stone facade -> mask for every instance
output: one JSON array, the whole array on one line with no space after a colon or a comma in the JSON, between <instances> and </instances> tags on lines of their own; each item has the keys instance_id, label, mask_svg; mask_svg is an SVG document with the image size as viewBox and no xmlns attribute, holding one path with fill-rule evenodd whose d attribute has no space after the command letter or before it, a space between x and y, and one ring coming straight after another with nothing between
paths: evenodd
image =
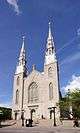
<instances>
[{"instance_id":1,"label":"stone facade","mask_svg":"<svg viewBox=\"0 0 80 133\"><path fill-rule=\"evenodd\" d=\"M40 72L36 70L36 69L34 65L32 71L30 74L27 74L26 63L25 51L24 46L24 38L23 36L23 41L18 64L16 70L14 77L13 92L13 100L12 111L12 115L13 119L21 119L21 116L25 118L26 119L31 118L34 120L35 118L35 120L43 118L48 119L53 119L54 117L54 107L55 109L55 113L56 119L59 119L60 115L59 106L58 108L57 104L59 101L59 82L58 67L57 60L55 54L55 50L53 36L52 37L50 22L49 24L49 31L47 41L45 59L44 64L44 68L43 72Z\"/></svg>"}]
</instances>

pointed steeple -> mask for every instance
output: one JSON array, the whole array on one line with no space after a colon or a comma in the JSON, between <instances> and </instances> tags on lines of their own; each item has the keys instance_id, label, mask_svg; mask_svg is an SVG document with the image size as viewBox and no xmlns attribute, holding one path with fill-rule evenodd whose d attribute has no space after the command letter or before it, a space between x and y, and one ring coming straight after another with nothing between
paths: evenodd
<instances>
[{"instance_id":1,"label":"pointed steeple","mask_svg":"<svg viewBox=\"0 0 80 133\"><path fill-rule=\"evenodd\" d=\"M25 36L23 36L22 39L23 39L22 43L22 47L20 52L19 61L19 65L26 65L26 61L25 50L24 46L25 42Z\"/></svg>"},{"instance_id":2,"label":"pointed steeple","mask_svg":"<svg viewBox=\"0 0 80 133\"><path fill-rule=\"evenodd\" d=\"M56 60L55 51L54 42L51 30L51 23L49 21L49 28L47 41L46 50L45 60L45 64L48 64L54 62Z\"/></svg>"},{"instance_id":3,"label":"pointed steeple","mask_svg":"<svg viewBox=\"0 0 80 133\"><path fill-rule=\"evenodd\" d=\"M21 53L25 52L24 51L24 48L25 36L22 37L23 41L22 44Z\"/></svg>"},{"instance_id":4,"label":"pointed steeple","mask_svg":"<svg viewBox=\"0 0 80 133\"><path fill-rule=\"evenodd\" d=\"M49 22L49 28L47 41L47 48L52 47L54 47L54 43L52 34L51 29L51 22Z\"/></svg>"},{"instance_id":5,"label":"pointed steeple","mask_svg":"<svg viewBox=\"0 0 80 133\"><path fill-rule=\"evenodd\" d=\"M49 31L48 36L48 40L54 38L52 37L51 28L51 23L49 21Z\"/></svg>"},{"instance_id":6,"label":"pointed steeple","mask_svg":"<svg viewBox=\"0 0 80 133\"><path fill-rule=\"evenodd\" d=\"M19 58L18 64L16 70L16 74L21 73L25 73L26 76L26 60L25 47L24 48L25 42L25 36L23 36L22 39L22 45Z\"/></svg>"}]
</instances>

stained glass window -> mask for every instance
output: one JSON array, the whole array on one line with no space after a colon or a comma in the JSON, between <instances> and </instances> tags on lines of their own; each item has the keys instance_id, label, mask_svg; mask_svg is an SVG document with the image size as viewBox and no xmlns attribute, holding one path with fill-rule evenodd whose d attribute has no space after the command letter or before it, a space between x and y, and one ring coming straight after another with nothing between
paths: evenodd
<instances>
[{"instance_id":1,"label":"stained glass window","mask_svg":"<svg viewBox=\"0 0 80 133\"><path fill-rule=\"evenodd\" d=\"M36 83L34 82L32 82L29 87L28 90L28 102L37 102L38 100L38 87Z\"/></svg>"}]
</instances>

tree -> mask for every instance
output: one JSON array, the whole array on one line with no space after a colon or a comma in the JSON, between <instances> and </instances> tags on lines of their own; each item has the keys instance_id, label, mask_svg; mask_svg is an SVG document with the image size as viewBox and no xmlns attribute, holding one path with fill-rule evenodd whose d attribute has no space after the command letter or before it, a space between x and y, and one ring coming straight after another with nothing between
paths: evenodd
<instances>
[{"instance_id":1,"label":"tree","mask_svg":"<svg viewBox=\"0 0 80 133\"><path fill-rule=\"evenodd\" d=\"M11 112L12 110L10 108L0 107L0 111L2 112L0 116L0 119L3 120L11 119Z\"/></svg>"},{"instance_id":2,"label":"tree","mask_svg":"<svg viewBox=\"0 0 80 133\"><path fill-rule=\"evenodd\" d=\"M80 90L78 89L76 89L72 92L68 91L68 93L66 93L65 97L60 100L59 104L61 112L61 117L69 117L70 111L70 107L72 107L73 117L77 117L80 118Z\"/></svg>"},{"instance_id":3,"label":"tree","mask_svg":"<svg viewBox=\"0 0 80 133\"><path fill-rule=\"evenodd\" d=\"M60 114L63 119L64 118L66 117L67 119L69 116L69 102L67 97L65 96L63 99L62 97L59 103L60 110Z\"/></svg>"},{"instance_id":4,"label":"tree","mask_svg":"<svg viewBox=\"0 0 80 133\"><path fill-rule=\"evenodd\" d=\"M72 105L73 113L74 117L76 117L80 118L80 90L78 89L77 89L70 94L71 98Z\"/></svg>"}]
</instances>

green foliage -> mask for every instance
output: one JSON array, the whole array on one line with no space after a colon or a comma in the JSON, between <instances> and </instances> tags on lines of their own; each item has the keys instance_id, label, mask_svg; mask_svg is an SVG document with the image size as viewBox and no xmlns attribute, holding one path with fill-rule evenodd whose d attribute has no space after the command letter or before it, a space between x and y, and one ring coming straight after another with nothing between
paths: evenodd
<instances>
[{"instance_id":1,"label":"green foliage","mask_svg":"<svg viewBox=\"0 0 80 133\"><path fill-rule=\"evenodd\" d=\"M79 89L75 89L75 91L71 92L69 91L65 96L65 97L60 100L59 104L61 112L61 117L69 117L69 107L72 106L73 114L74 117L76 117L80 118L80 90Z\"/></svg>"},{"instance_id":2,"label":"green foliage","mask_svg":"<svg viewBox=\"0 0 80 133\"><path fill-rule=\"evenodd\" d=\"M68 99L69 98L65 97L61 99L59 103L60 110L61 116L62 118L67 117L69 117L69 104Z\"/></svg>"},{"instance_id":3,"label":"green foliage","mask_svg":"<svg viewBox=\"0 0 80 133\"><path fill-rule=\"evenodd\" d=\"M11 119L11 114L12 110L9 108L0 107L0 111L3 113L0 113L0 118L1 122L3 120Z\"/></svg>"},{"instance_id":4,"label":"green foliage","mask_svg":"<svg viewBox=\"0 0 80 133\"><path fill-rule=\"evenodd\" d=\"M80 118L80 90L76 89L75 91L71 93L71 99L73 110L73 112L74 116Z\"/></svg>"}]
</instances>

